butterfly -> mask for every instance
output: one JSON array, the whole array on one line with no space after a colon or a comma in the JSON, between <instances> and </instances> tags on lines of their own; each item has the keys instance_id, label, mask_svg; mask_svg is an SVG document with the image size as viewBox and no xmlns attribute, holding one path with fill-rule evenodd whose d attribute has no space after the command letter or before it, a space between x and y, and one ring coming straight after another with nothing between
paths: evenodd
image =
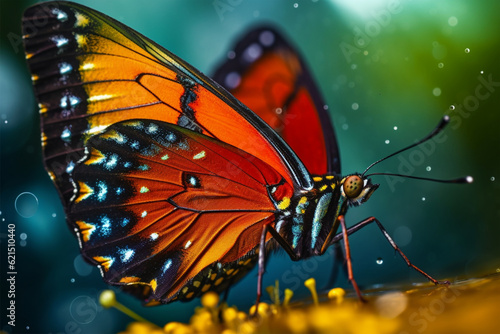
<instances>
[{"instance_id":1,"label":"butterfly","mask_svg":"<svg viewBox=\"0 0 500 334\"><path fill-rule=\"evenodd\" d=\"M361 299L361 293L353 277L347 236L370 223L376 223L394 248L408 264L435 283L439 282L411 264L378 221L373 216L347 229L344 218L348 207L363 204L377 188L364 172L341 176L339 151L334 130L320 93L299 53L274 28L266 27L256 28L243 37L211 79L181 59L134 30L103 14L79 4L58 1L41 3L26 9L23 19L23 39L41 119L41 136L44 164L59 193L70 229L75 234L85 260L98 267L105 281L134 295L149 305L190 300L208 291L224 291L258 264L257 303L260 298L266 254L281 247L295 260L321 255L333 244L344 241L349 278Z\"/></svg>"}]
</instances>

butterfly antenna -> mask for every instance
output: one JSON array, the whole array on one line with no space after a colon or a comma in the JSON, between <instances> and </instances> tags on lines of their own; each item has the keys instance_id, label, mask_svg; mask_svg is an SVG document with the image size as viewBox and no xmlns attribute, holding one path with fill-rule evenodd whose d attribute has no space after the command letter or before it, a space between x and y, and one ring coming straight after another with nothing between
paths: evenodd
<instances>
[{"instance_id":1,"label":"butterfly antenna","mask_svg":"<svg viewBox=\"0 0 500 334\"><path fill-rule=\"evenodd\" d=\"M430 181L444 183L472 183L473 181L473 177L471 176L460 177L460 178L448 180L437 179L424 177L420 177L407 175L392 173L372 173L365 176L366 177L367 177L375 175L381 175L396 176L414 179Z\"/></svg>"},{"instance_id":2,"label":"butterfly antenna","mask_svg":"<svg viewBox=\"0 0 500 334\"><path fill-rule=\"evenodd\" d=\"M425 137L419 141L406 147L395 152L369 165L362 174L362 177L364 177L365 173L374 166L379 163L387 159L400 153L410 149L421 144L439 134L449 122L450 119L448 115L445 115L440 121L438 125ZM376 174L372 174L370 175L374 175Z\"/></svg>"}]
</instances>

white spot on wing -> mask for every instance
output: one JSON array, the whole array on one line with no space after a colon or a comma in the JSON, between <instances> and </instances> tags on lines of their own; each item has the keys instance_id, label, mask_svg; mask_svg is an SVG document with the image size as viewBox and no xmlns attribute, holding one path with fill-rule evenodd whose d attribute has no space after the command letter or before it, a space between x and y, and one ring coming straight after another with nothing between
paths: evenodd
<instances>
[{"instance_id":1,"label":"white spot on wing","mask_svg":"<svg viewBox=\"0 0 500 334\"><path fill-rule=\"evenodd\" d=\"M60 47L66 45L69 41L68 39L63 36L53 36L51 39L51 41L55 43L57 47Z\"/></svg>"}]
</instances>

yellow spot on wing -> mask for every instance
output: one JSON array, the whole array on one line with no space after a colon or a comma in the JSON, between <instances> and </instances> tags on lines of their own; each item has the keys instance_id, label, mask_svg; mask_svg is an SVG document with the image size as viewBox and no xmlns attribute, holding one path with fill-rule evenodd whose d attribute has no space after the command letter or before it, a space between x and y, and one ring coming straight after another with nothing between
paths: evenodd
<instances>
[{"instance_id":1,"label":"yellow spot on wing","mask_svg":"<svg viewBox=\"0 0 500 334\"><path fill-rule=\"evenodd\" d=\"M329 175L325 177L327 180L331 180L335 178L335 176L331 175Z\"/></svg>"},{"instance_id":2,"label":"yellow spot on wing","mask_svg":"<svg viewBox=\"0 0 500 334\"><path fill-rule=\"evenodd\" d=\"M93 257L94 260L100 263L100 265L105 269L103 270L108 271L112 263L113 262L111 258L109 257L95 256L97 257Z\"/></svg>"},{"instance_id":3,"label":"yellow spot on wing","mask_svg":"<svg viewBox=\"0 0 500 334\"><path fill-rule=\"evenodd\" d=\"M327 189L327 185L324 185L319 188L319 189L321 192Z\"/></svg>"},{"instance_id":4,"label":"yellow spot on wing","mask_svg":"<svg viewBox=\"0 0 500 334\"><path fill-rule=\"evenodd\" d=\"M189 299L190 298L194 295L194 292L191 292L187 294L186 297L187 298Z\"/></svg>"},{"instance_id":5,"label":"yellow spot on wing","mask_svg":"<svg viewBox=\"0 0 500 334\"><path fill-rule=\"evenodd\" d=\"M201 152L193 156L193 159L201 159L205 157L206 156L206 152L205 151L201 151Z\"/></svg>"},{"instance_id":6,"label":"yellow spot on wing","mask_svg":"<svg viewBox=\"0 0 500 334\"><path fill-rule=\"evenodd\" d=\"M95 230L96 229L94 225L89 224L84 221L77 221L75 222L79 229L81 234L82 234L83 241L86 242L89 240L91 235Z\"/></svg>"},{"instance_id":7,"label":"yellow spot on wing","mask_svg":"<svg viewBox=\"0 0 500 334\"><path fill-rule=\"evenodd\" d=\"M118 143L122 143L126 140L125 139L122 134L121 134L115 130L111 130L109 131L103 135L102 136L103 139L111 139L117 141Z\"/></svg>"},{"instance_id":8,"label":"yellow spot on wing","mask_svg":"<svg viewBox=\"0 0 500 334\"><path fill-rule=\"evenodd\" d=\"M153 291L154 293L157 287L157 283L156 279L154 279L150 281L150 285Z\"/></svg>"},{"instance_id":9,"label":"yellow spot on wing","mask_svg":"<svg viewBox=\"0 0 500 334\"><path fill-rule=\"evenodd\" d=\"M322 181L322 177L313 177L313 179L315 182L319 182Z\"/></svg>"},{"instance_id":10,"label":"yellow spot on wing","mask_svg":"<svg viewBox=\"0 0 500 334\"><path fill-rule=\"evenodd\" d=\"M103 95L98 95L92 96L88 98L88 102L94 102L106 100L110 99L114 97L114 95L109 94L105 94Z\"/></svg>"},{"instance_id":11,"label":"yellow spot on wing","mask_svg":"<svg viewBox=\"0 0 500 334\"><path fill-rule=\"evenodd\" d=\"M222 277L218 279L217 279L215 283L216 286L220 285L224 280L224 278Z\"/></svg>"},{"instance_id":12,"label":"yellow spot on wing","mask_svg":"<svg viewBox=\"0 0 500 334\"><path fill-rule=\"evenodd\" d=\"M194 281L193 284L194 287L199 287L201 283L200 281Z\"/></svg>"},{"instance_id":13,"label":"yellow spot on wing","mask_svg":"<svg viewBox=\"0 0 500 334\"><path fill-rule=\"evenodd\" d=\"M217 276L217 274L215 273L213 273L210 278L212 280L214 280Z\"/></svg>"},{"instance_id":14,"label":"yellow spot on wing","mask_svg":"<svg viewBox=\"0 0 500 334\"><path fill-rule=\"evenodd\" d=\"M89 20L88 18L80 13L76 12L75 15L76 20L75 25L75 27L84 27L88 25L90 21Z\"/></svg>"},{"instance_id":15,"label":"yellow spot on wing","mask_svg":"<svg viewBox=\"0 0 500 334\"><path fill-rule=\"evenodd\" d=\"M127 277L122 277L119 282L122 283L130 283L139 282L140 280L140 278L135 276L125 276Z\"/></svg>"},{"instance_id":16,"label":"yellow spot on wing","mask_svg":"<svg viewBox=\"0 0 500 334\"><path fill-rule=\"evenodd\" d=\"M93 63L83 63L85 64L81 65L80 69L81 71L90 70L94 68L95 66L95 64Z\"/></svg>"},{"instance_id":17,"label":"yellow spot on wing","mask_svg":"<svg viewBox=\"0 0 500 334\"><path fill-rule=\"evenodd\" d=\"M332 183L331 186L332 189L335 189L336 188L336 184L334 183Z\"/></svg>"},{"instance_id":18,"label":"yellow spot on wing","mask_svg":"<svg viewBox=\"0 0 500 334\"><path fill-rule=\"evenodd\" d=\"M94 148L91 148L90 156L91 157L84 162L87 165L98 164L102 162L106 157L98 150Z\"/></svg>"},{"instance_id":19,"label":"yellow spot on wing","mask_svg":"<svg viewBox=\"0 0 500 334\"><path fill-rule=\"evenodd\" d=\"M78 203L92 195L94 192L94 190L88 186L84 182L78 181L79 189L79 196L75 199L75 203Z\"/></svg>"},{"instance_id":20,"label":"yellow spot on wing","mask_svg":"<svg viewBox=\"0 0 500 334\"><path fill-rule=\"evenodd\" d=\"M203 292L204 292L208 291L211 286L210 284L206 284L206 286L205 284L201 290Z\"/></svg>"},{"instance_id":21,"label":"yellow spot on wing","mask_svg":"<svg viewBox=\"0 0 500 334\"><path fill-rule=\"evenodd\" d=\"M82 47L86 45L87 41L87 37L83 35L77 34L75 34L75 39L79 47Z\"/></svg>"},{"instance_id":22,"label":"yellow spot on wing","mask_svg":"<svg viewBox=\"0 0 500 334\"><path fill-rule=\"evenodd\" d=\"M188 291L188 287L185 287L180 291L184 294Z\"/></svg>"},{"instance_id":23,"label":"yellow spot on wing","mask_svg":"<svg viewBox=\"0 0 500 334\"><path fill-rule=\"evenodd\" d=\"M300 198L302 199L299 200L299 204L303 205L304 204L307 202L307 197L304 196Z\"/></svg>"},{"instance_id":24,"label":"yellow spot on wing","mask_svg":"<svg viewBox=\"0 0 500 334\"><path fill-rule=\"evenodd\" d=\"M277 207L279 208L277 209L283 210L289 207L290 203L291 202L289 197L284 197L280 203L279 203Z\"/></svg>"}]
</instances>

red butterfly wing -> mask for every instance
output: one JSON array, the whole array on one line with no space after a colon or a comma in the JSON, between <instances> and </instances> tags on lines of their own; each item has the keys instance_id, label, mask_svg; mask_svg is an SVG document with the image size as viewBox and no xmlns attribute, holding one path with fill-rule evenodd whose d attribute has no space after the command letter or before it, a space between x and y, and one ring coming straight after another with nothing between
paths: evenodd
<instances>
[{"instance_id":1,"label":"red butterfly wing","mask_svg":"<svg viewBox=\"0 0 500 334\"><path fill-rule=\"evenodd\" d=\"M179 125L215 138L239 148L257 157L272 166L290 183L294 183L300 188L312 188L312 180L305 167L285 142L260 119L217 84L177 57L140 34L107 16L80 5L66 2L49 2L37 5L26 10L23 20L23 29L26 52L41 113L43 150L46 167L57 186L67 206L72 195L71 171L83 155L83 146L88 138L105 130L108 125L124 120L138 118L157 120Z\"/></svg>"},{"instance_id":2,"label":"red butterfly wing","mask_svg":"<svg viewBox=\"0 0 500 334\"><path fill-rule=\"evenodd\" d=\"M177 295L182 287L206 267L215 263L227 264L236 261L253 250L258 245L263 224L273 222L278 198L292 197L293 187L268 164L241 150L199 133L171 124L138 119L112 125L103 133L87 140L85 158L75 167L72 177L77 187L68 211L68 218L74 223L84 256L92 262L99 265L106 281L113 284L141 284L151 287L151 294L145 298L167 302ZM201 289L189 297L201 294Z\"/></svg>"},{"instance_id":3,"label":"red butterfly wing","mask_svg":"<svg viewBox=\"0 0 500 334\"><path fill-rule=\"evenodd\" d=\"M313 174L340 173L340 163L339 152L334 131L319 91L311 77L307 67L296 50L286 42L284 38L274 29L267 27L263 27L254 30L244 36L228 56L229 60L218 69L213 77L217 81L223 85L237 98L263 119L268 124L280 134L304 163L308 170Z\"/></svg>"}]
</instances>

